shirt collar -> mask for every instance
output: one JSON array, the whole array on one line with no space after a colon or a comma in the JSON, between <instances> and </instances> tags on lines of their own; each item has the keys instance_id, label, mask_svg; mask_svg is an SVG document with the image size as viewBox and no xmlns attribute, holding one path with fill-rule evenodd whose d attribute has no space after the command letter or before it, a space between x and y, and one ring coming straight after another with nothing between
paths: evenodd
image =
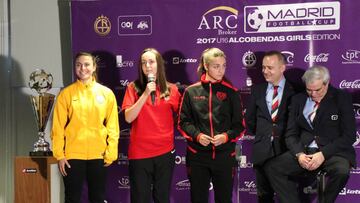
<instances>
[{"instance_id":1,"label":"shirt collar","mask_svg":"<svg viewBox=\"0 0 360 203\"><path fill-rule=\"evenodd\" d=\"M279 89L284 89L285 84L286 80L285 77L282 77L282 78L279 83L278 86L281 88ZM273 89L273 84L269 83L268 84L267 90L268 89Z\"/></svg>"}]
</instances>

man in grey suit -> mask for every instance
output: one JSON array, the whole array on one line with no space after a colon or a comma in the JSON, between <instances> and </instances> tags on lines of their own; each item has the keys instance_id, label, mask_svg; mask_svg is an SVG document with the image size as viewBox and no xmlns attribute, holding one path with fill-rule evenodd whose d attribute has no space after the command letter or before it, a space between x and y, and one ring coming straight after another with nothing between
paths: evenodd
<instances>
[{"instance_id":1,"label":"man in grey suit","mask_svg":"<svg viewBox=\"0 0 360 203\"><path fill-rule=\"evenodd\" d=\"M268 180L269 175L264 170L265 166L275 157L287 151L285 144L284 135L286 128L288 117L288 104L289 106L291 96L294 95L294 90L290 84L283 75L286 68L285 60L282 54L278 51L270 51L265 54L262 63L262 73L267 83L258 84L252 88L249 102L246 107L246 115L245 115L248 131L255 136L253 147L252 159L256 176L256 180L258 201L265 203L274 202L273 198L274 192Z\"/></svg>"},{"instance_id":2,"label":"man in grey suit","mask_svg":"<svg viewBox=\"0 0 360 203\"><path fill-rule=\"evenodd\" d=\"M325 187L324 200L327 203L335 202L337 196L346 184L349 177L350 166L356 166L354 149L352 145L356 138L356 126L351 95L341 90L334 88L329 84L330 78L328 69L322 66L313 66L306 71L302 78L306 86L306 92L301 93L293 97L289 114L289 118L288 127L285 135L286 139L286 143L289 151L274 159L267 167L266 171L271 173L270 181L281 202L301 203L296 188L288 184L288 177L322 169L327 172L328 180Z\"/></svg>"}]
</instances>

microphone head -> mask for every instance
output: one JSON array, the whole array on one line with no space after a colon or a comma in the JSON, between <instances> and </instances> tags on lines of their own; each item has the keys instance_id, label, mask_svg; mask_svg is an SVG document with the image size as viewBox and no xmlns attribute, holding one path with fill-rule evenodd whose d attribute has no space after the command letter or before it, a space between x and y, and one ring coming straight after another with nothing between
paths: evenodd
<instances>
[{"instance_id":1,"label":"microphone head","mask_svg":"<svg viewBox=\"0 0 360 203\"><path fill-rule=\"evenodd\" d=\"M148 82L155 82L155 75L153 73L149 73L147 76Z\"/></svg>"}]
</instances>

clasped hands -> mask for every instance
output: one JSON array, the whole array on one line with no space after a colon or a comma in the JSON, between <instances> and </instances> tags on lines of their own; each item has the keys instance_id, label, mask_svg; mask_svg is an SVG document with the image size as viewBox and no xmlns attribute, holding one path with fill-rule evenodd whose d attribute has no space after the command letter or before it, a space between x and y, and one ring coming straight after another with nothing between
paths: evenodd
<instances>
[{"instance_id":1,"label":"clasped hands","mask_svg":"<svg viewBox=\"0 0 360 203\"><path fill-rule=\"evenodd\" d=\"M313 154L308 155L304 153L300 154L298 158L298 161L301 167L307 170L311 171L315 170L321 166L321 165L325 160L323 153L321 151Z\"/></svg>"},{"instance_id":2,"label":"clasped hands","mask_svg":"<svg viewBox=\"0 0 360 203\"><path fill-rule=\"evenodd\" d=\"M225 143L227 138L225 134L218 134L213 137L207 136L209 135L202 134L198 135L200 136L199 139L199 143L204 146L208 146L210 143L214 145L214 146L218 146L224 143Z\"/></svg>"}]
</instances>

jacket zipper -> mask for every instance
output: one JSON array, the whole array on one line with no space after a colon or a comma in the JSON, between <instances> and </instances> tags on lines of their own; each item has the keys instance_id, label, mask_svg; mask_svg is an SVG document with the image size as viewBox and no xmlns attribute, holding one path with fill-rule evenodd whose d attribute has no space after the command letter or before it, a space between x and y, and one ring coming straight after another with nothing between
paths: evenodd
<instances>
[{"instance_id":1,"label":"jacket zipper","mask_svg":"<svg viewBox=\"0 0 360 203\"><path fill-rule=\"evenodd\" d=\"M213 139L214 135L213 127L212 118L212 85L213 84L209 83L209 92L210 90L209 97L209 117L210 127L210 131L211 135L210 135ZM212 144L212 159L215 159L215 145Z\"/></svg>"}]
</instances>

